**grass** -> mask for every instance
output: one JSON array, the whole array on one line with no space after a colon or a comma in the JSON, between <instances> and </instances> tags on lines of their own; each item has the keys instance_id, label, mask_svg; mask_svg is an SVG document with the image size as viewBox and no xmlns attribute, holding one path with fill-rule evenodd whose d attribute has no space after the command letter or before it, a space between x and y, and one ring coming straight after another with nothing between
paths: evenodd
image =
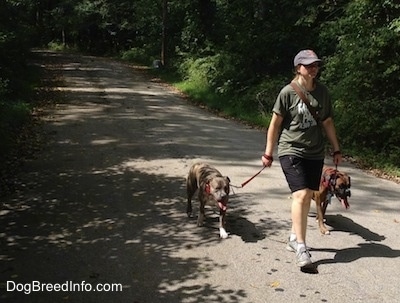
<instances>
[{"instance_id":1,"label":"grass","mask_svg":"<svg viewBox=\"0 0 400 303\"><path fill-rule=\"evenodd\" d=\"M8 81L4 82L0 90L0 196L5 190L4 184L6 181L6 175L14 173L14 169L17 165L16 163L22 159L21 150L27 151L22 145L26 145L26 141L31 137L28 131L33 120L32 109L35 107L36 89L40 84L41 75L38 68L33 65L24 65L14 72L21 76L9 86Z\"/></svg>"},{"instance_id":2,"label":"grass","mask_svg":"<svg viewBox=\"0 0 400 303\"><path fill-rule=\"evenodd\" d=\"M219 115L239 120L254 127L265 128L269 123L270 119L270 115L265 115L259 111L251 110L245 106L241 106L241 102L235 97L224 94L217 93L214 89L204 83L199 83L192 80L182 80L176 73L165 70L153 70L152 73L164 81L170 84L181 92L186 95L188 100L194 104L202 105L211 111Z\"/></svg>"}]
</instances>

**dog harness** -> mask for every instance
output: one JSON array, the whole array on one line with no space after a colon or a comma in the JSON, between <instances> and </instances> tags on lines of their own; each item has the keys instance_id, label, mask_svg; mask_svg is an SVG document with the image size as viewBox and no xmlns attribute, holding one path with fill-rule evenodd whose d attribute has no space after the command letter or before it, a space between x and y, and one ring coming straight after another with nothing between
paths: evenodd
<instances>
[{"instance_id":1,"label":"dog harness","mask_svg":"<svg viewBox=\"0 0 400 303\"><path fill-rule=\"evenodd\" d=\"M336 187L337 179L339 178L338 169L328 168L324 173L321 179L321 183L324 187L328 189L328 193L327 195L326 202L331 203L331 197L336 196L346 209L350 207L346 197L351 197L350 185L351 187L350 180L350 176L349 178L349 182L348 186L341 186L338 188Z\"/></svg>"}]
</instances>

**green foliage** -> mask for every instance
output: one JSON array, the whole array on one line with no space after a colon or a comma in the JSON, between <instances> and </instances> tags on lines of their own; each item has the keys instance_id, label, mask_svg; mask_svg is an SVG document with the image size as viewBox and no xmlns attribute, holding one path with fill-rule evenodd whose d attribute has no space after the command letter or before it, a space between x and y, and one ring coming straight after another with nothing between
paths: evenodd
<instances>
[{"instance_id":1,"label":"green foliage","mask_svg":"<svg viewBox=\"0 0 400 303\"><path fill-rule=\"evenodd\" d=\"M31 57L30 50L34 43L37 36L36 28L30 23L31 19L31 9L35 6L34 2L26 0L19 1L5 0L0 4L0 166L3 166L6 157L15 144L21 129L30 118L31 109L29 103L20 100L28 100L33 94L32 87L35 83L37 79L32 71L33 67L26 64Z\"/></svg>"},{"instance_id":2,"label":"green foliage","mask_svg":"<svg viewBox=\"0 0 400 303\"><path fill-rule=\"evenodd\" d=\"M35 31L24 19L20 20L26 13L22 11L28 7L29 2L25 1L5 1L0 7L0 70L3 83L7 82L7 89L5 90L0 88L0 97L4 96L10 99L22 97L22 94L26 92L26 79L29 75L25 72L26 68L26 62L30 55L30 51L35 35Z\"/></svg>"},{"instance_id":3,"label":"green foliage","mask_svg":"<svg viewBox=\"0 0 400 303\"><path fill-rule=\"evenodd\" d=\"M47 46L48 48L49 49L55 51L64 51L68 49L66 46L58 41L53 41L49 42Z\"/></svg>"},{"instance_id":4,"label":"green foliage","mask_svg":"<svg viewBox=\"0 0 400 303\"><path fill-rule=\"evenodd\" d=\"M31 119L30 118L31 109L28 103L20 102L0 101L0 142L2 143L0 149L0 154L3 155L8 154L14 144L20 128Z\"/></svg>"},{"instance_id":5,"label":"green foliage","mask_svg":"<svg viewBox=\"0 0 400 303\"><path fill-rule=\"evenodd\" d=\"M147 51L146 48L142 47L144 48L132 48L128 50L122 52L121 56L121 59L127 61L146 65L150 65L150 64L155 58L149 54L151 54L151 52Z\"/></svg>"},{"instance_id":6,"label":"green foliage","mask_svg":"<svg viewBox=\"0 0 400 303\"><path fill-rule=\"evenodd\" d=\"M269 77L267 76L256 86L251 87L246 93L244 97L247 107L250 107L253 111L257 111L263 116L268 116L270 115L277 96L282 88L291 80L290 76L284 77L286 76Z\"/></svg>"},{"instance_id":7,"label":"green foliage","mask_svg":"<svg viewBox=\"0 0 400 303\"><path fill-rule=\"evenodd\" d=\"M400 5L393 1L385 1L353 1L345 7L345 14L329 29L327 24L323 35L336 38L337 46L334 54L328 59L325 67L324 78L327 83L332 83L332 92L336 103L337 121L338 131L342 140L342 144L356 153L364 153L366 149L374 161L379 158L388 160L396 166L400 166L400 159L399 148L400 144L399 127L400 105L399 69L398 56L400 52L400 36L399 25Z\"/></svg>"},{"instance_id":8,"label":"green foliage","mask_svg":"<svg viewBox=\"0 0 400 303\"><path fill-rule=\"evenodd\" d=\"M245 68L239 68L237 67L246 65L242 58L236 54L229 53L220 51L218 54L208 56L198 57L199 58L188 57L179 64L178 71L185 80L192 81L196 81L199 85L209 87L214 90L217 94L226 95L234 95L240 91L246 89L252 79Z\"/></svg>"},{"instance_id":9,"label":"green foliage","mask_svg":"<svg viewBox=\"0 0 400 303\"><path fill-rule=\"evenodd\" d=\"M189 58L181 63L178 67L177 71L180 75L180 79L184 80L177 83L177 87L189 95L195 101L204 104L213 109L222 110L227 107L229 101L219 89L216 83L214 82L219 72L217 66L219 61L217 57L211 55L211 57L192 59Z\"/></svg>"}]
</instances>

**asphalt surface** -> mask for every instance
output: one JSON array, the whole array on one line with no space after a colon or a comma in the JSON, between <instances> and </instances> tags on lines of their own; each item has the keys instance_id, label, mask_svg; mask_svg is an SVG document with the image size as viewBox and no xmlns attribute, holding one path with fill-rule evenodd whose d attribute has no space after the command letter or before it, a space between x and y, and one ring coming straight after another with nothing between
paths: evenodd
<instances>
[{"instance_id":1,"label":"asphalt surface","mask_svg":"<svg viewBox=\"0 0 400 303\"><path fill-rule=\"evenodd\" d=\"M48 142L34 159L26 163L18 176L15 194L2 199L0 213L0 302L90 302L171 303L218 302L241 303L283 302L398 302L400 295L399 185L370 175L346 163L338 168L351 175L352 185L351 208L346 211L336 199L327 208L327 224L331 231L329 236L320 236L315 219L315 205L311 208L307 239L318 274L303 274L295 264L294 254L284 250L290 227L290 194L277 160L243 188L240 184L260 170L265 141L265 132L214 115L190 104L174 92L137 69L108 59L44 52L42 67L63 74L64 84L59 87L64 96L56 105L45 109L43 130ZM198 160L208 162L230 177L233 186L228 212L228 239L219 239L217 214L211 209L207 210L208 218L204 227L196 227L196 220L187 218L185 178L191 164ZM104 288L94 291L98 285Z\"/></svg>"}]
</instances>

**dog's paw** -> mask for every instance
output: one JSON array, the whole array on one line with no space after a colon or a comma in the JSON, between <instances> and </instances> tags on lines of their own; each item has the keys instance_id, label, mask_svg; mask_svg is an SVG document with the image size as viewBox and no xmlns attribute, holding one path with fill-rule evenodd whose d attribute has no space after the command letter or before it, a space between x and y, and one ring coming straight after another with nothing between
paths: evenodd
<instances>
[{"instance_id":1,"label":"dog's paw","mask_svg":"<svg viewBox=\"0 0 400 303\"><path fill-rule=\"evenodd\" d=\"M329 230L324 228L325 229L320 229L321 234L324 235L330 235L330 231Z\"/></svg>"},{"instance_id":2,"label":"dog's paw","mask_svg":"<svg viewBox=\"0 0 400 303\"><path fill-rule=\"evenodd\" d=\"M197 226L199 227L203 226L205 215L200 212L197 219Z\"/></svg>"},{"instance_id":3,"label":"dog's paw","mask_svg":"<svg viewBox=\"0 0 400 303\"><path fill-rule=\"evenodd\" d=\"M224 239L228 238L228 234L224 228L219 228L220 236L220 238Z\"/></svg>"}]
</instances>

